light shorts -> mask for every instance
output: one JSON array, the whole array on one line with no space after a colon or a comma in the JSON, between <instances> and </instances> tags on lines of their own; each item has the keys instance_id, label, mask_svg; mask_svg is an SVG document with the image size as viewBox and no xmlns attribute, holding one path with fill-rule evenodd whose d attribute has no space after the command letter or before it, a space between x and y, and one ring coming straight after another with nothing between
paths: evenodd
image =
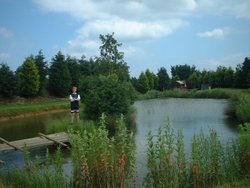
<instances>
[{"instance_id":1,"label":"light shorts","mask_svg":"<svg viewBox=\"0 0 250 188\"><path fill-rule=\"evenodd\" d=\"M71 113L79 113L79 109L77 110L71 110Z\"/></svg>"}]
</instances>

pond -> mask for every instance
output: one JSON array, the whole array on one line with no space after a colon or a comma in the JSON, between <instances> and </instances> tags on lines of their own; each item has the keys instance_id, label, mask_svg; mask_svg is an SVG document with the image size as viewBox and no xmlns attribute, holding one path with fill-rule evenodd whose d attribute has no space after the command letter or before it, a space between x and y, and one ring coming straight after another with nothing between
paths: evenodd
<instances>
[{"instance_id":1,"label":"pond","mask_svg":"<svg viewBox=\"0 0 250 188\"><path fill-rule=\"evenodd\" d=\"M225 112L228 106L228 100L206 99L180 99L172 98L168 99L155 99L151 100L139 101L135 102L134 106L136 110L136 137L135 135L137 167L139 171L138 175L139 183L147 172L146 167L146 153L147 135L150 130L155 136L160 126L165 126L168 120L173 129L177 132L177 130L182 129L184 138L183 139L185 146L187 154L191 149L191 145L192 139L194 134L199 134L202 130L204 133L204 135L208 134L210 129L216 130L221 140L226 143L237 135L237 130L234 122L230 121L225 114Z\"/></svg>"},{"instance_id":2,"label":"pond","mask_svg":"<svg viewBox=\"0 0 250 188\"><path fill-rule=\"evenodd\" d=\"M152 131L153 135L155 135L160 126L165 126L168 119L172 128L177 131L179 129L183 129L184 141L187 153L190 150L192 138L195 133L198 134L202 130L206 134L212 129L216 130L221 140L225 142L237 136L237 130L234 122L231 122L225 114L226 109L228 105L228 100L204 99L181 99L172 98L168 99L157 99L134 102L134 106L136 113L136 127L135 134L136 154L138 174L138 182L141 182L146 172L146 163L147 135L149 131ZM36 136L38 132L46 133L48 129L47 124L49 122L57 120L62 121L69 121L69 113L61 113L59 114L51 114L4 122L0 122L0 136L8 140L13 140ZM13 165L19 167L23 165L23 157L21 152L17 151L13 151L9 152L0 152L0 159L7 162L3 165L0 165L0 171L4 171L8 166ZM69 175L72 168L72 164L69 155L66 154L66 160L65 169ZM46 149L41 149L39 150L34 150L33 156L38 153L43 159L46 154Z\"/></svg>"}]
</instances>

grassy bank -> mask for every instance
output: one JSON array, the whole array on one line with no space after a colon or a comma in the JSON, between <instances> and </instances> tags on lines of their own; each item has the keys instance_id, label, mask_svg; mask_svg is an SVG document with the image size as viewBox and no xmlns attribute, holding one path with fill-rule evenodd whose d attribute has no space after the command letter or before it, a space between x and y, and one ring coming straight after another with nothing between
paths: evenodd
<instances>
[{"instance_id":1,"label":"grassy bank","mask_svg":"<svg viewBox=\"0 0 250 188\"><path fill-rule=\"evenodd\" d=\"M65 109L69 108L69 104L68 100L64 99L58 99L52 98L54 99L46 98L36 98L38 99L33 99L27 100L29 99L23 100L25 99L20 100L10 101L0 101L0 119L3 118L11 118L17 116L31 114L36 114L40 112L55 110Z\"/></svg>"},{"instance_id":2,"label":"grassy bank","mask_svg":"<svg viewBox=\"0 0 250 188\"><path fill-rule=\"evenodd\" d=\"M223 89L217 88L218 89L204 90L166 90L162 92L154 90L149 91L145 94L139 94L137 97L138 100L143 100L159 98L204 98L223 99L229 99L230 103L230 105L227 114L233 117L237 118L237 119L239 123L243 123L250 122L250 90L227 89Z\"/></svg>"}]
</instances>

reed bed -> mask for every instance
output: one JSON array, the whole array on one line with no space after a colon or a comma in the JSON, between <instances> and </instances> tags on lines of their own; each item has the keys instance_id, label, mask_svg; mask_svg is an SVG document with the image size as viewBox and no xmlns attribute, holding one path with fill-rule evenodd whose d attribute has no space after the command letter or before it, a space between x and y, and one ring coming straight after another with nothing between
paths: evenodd
<instances>
[{"instance_id":1,"label":"reed bed","mask_svg":"<svg viewBox=\"0 0 250 188\"><path fill-rule=\"evenodd\" d=\"M250 154L250 124L246 124L242 126L241 133L238 139L232 140L225 145L220 140L218 135L214 130L210 130L209 134L205 135L202 131L197 135L193 136L191 156L190 154L189 158L185 152L184 147L182 131L180 129L176 134L173 129L168 122L165 127L159 129L157 135L153 135L149 131L148 138L147 161L148 169L148 173L144 180L143 185L145 187L189 187L199 188L200 187L213 187L220 186L227 183L239 182L242 178L249 177L250 169Z\"/></svg>"},{"instance_id":2,"label":"reed bed","mask_svg":"<svg viewBox=\"0 0 250 188\"><path fill-rule=\"evenodd\" d=\"M0 185L9 188L15 187L26 188L37 187L41 188L50 187L60 188L105 187L113 188L118 187L123 188L137 187L141 182L138 183L136 177L135 152L134 137L132 133L126 129L123 116L117 120L117 131L115 135L111 136L106 128L107 126L106 117L102 116L99 123L89 122L82 126L79 125L69 131L71 147L70 151L73 165L72 176L66 176L63 168L64 160L63 154L60 148L57 149L54 155L47 154L46 160L41 161L38 157L36 161L31 161L27 149L25 153L25 165L24 169L18 170L11 170L6 174L0 176ZM193 136L191 153L187 153L184 146L182 130L175 131L170 125L168 121L164 127L159 128L156 134L148 133L147 154L147 163L148 171L142 183L142 187L146 188L151 187L163 188L168 187L172 188L207 187L248 187L250 184L249 180L250 174L250 124L248 123L241 125L240 133L238 138L230 141L226 144L221 141L218 134L213 130L208 133L201 132Z\"/></svg>"}]
</instances>

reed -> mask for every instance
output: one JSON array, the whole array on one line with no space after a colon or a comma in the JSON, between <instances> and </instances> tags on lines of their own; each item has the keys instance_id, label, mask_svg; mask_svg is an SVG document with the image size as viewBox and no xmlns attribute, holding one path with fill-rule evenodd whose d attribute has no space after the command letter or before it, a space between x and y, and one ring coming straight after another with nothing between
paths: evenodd
<instances>
[{"instance_id":1,"label":"reed","mask_svg":"<svg viewBox=\"0 0 250 188\"><path fill-rule=\"evenodd\" d=\"M72 157L74 168L74 187L128 187L132 181L135 187L135 166L134 149L133 134L127 132L125 126L123 117L118 121L119 127L116 135L110 138L108 132L105 128L106 124L105 120L105 116L102 116L98 128L94 129L90 132L85 130L77 131L70 131L70 142L72 146Z\"/></svg>"},{"instance_id":2,"label":"reed","mask_svg":"<svg viewBox=\"0 0 250 188\"><path fill-rule=\"evenodd\" d=\"M240 134L239 138L225 144L221 142L217 133L212 129L206 136L202 129L200 133L193 136L192 149L189 160L187 159L184 147L182 131L180 129L176 134L168 123L165 127L159 129L156 135L152 135L149 131L148 138L147 161L148 170L149 171L144 179L143 186L146 187L192 187L196 188L203 187L214 187L240 181L249 176L249 148L250 144L249 140L250 136L249 130L249 125L244 127L244 133Z\"/></svg>"}]
</instances>

